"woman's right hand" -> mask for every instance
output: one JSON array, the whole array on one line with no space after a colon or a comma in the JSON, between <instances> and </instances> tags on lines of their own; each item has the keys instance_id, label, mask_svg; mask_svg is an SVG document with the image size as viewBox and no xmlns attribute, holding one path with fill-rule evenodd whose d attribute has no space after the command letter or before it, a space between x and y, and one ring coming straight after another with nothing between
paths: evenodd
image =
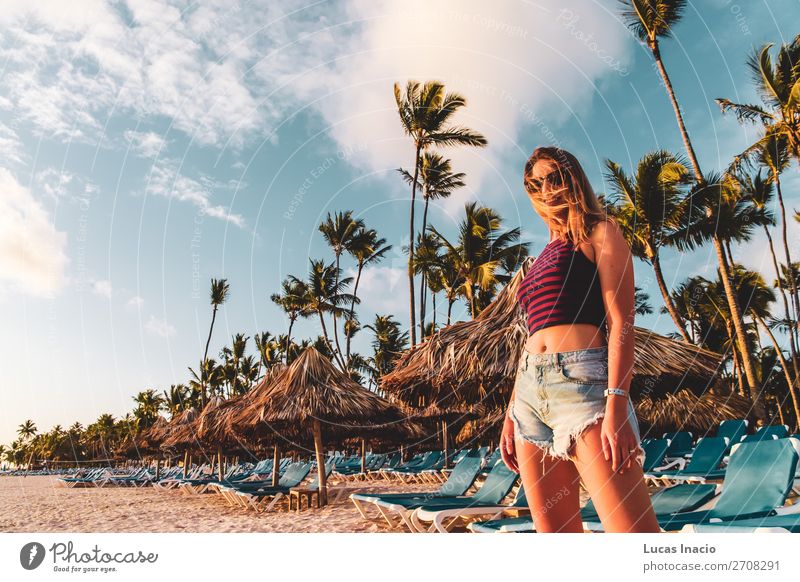
<instances>
[{"instance_id":1,"label":"woman's right hand","mask_svg":"<svg viewBox=\"0 0 800 582\"><path fill-rule=\"evenodd\" d=\"M500 439L501 457L506 466L515 473L519 473L515 449L515 428L513 422L507 413L505 417Z\"/></svg>"}]
</instances>

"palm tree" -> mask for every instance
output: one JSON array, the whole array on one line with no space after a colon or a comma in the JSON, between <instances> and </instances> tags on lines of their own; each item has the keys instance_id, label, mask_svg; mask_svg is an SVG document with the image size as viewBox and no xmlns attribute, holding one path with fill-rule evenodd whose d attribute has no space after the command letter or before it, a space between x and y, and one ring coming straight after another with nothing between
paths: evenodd
<instances>
[{"instance_id":1,"label":"palm tree","mask_svg":"<svg viewBox=\"0 0 800 582\"><path fill-rule=\"evenodd\" d=\"M319 318L323 334L322 336L327 349L343 370L347 369L343 357L331 346L325 322L325 314L343 314L342 305L351 301L359 302L358 298L344 291L352 282L352 277L342 278L340 273L333 263L327 264L322 260L310 259L310 265L308 279L305 283L307 291L302 313L306 315L316 313ZM294 282L301 281L293 276L289 278Z\"/></svg>"},{"instance_id":2,"label":"palm tree","mask_svg":"<svg viewBox=\"0 0 800 582\"><path fill-rule=\"evenodd\" d=\"M183 384L172 384L168 391L163 391L163 398L165 410L170 414L170 417L175 417L187 408L188 408L188 399L189 391L188 387Z\"/></svg>"},{"instance_id":3,"label":"palm tree","mask_svg":"<svg viewBox=\"0 0 800 582\"><path fill-rule=\"evenodd\" d=\"M748 56L747 64L753 83L761 98L763 105L734 103L730 100L721 98L716 100L723 112L732 112L740 122L761 123L764 127L764 134L758 141L743 152L740 157L747 157L755 150L762 149L766 141L778 139L785 142L793 157L800 163L800 100L797 95L800 70L797 65L800 60L800 34L789 43L782 44L777 55L777 60L773 63L770 53L773 45L769 42Z\"/></svg>"},{"instance_id":4,"label":"palm tree","mask_svg":"<svg viewBox=\"0 0 800 582\"><path fill-rule=\"evenodd\" d=\"M501 232L502 220L494 210L472 203L465 205L465 216L459 227L458 242L452 243L432 226L428 229L440 241L463 281L460 285L460 293L468 303L471 315L475 318L480 309L477 295L481 291L487 291L494 288L499 281L499 271L509 256L513 263L519 263L527 253L527 243L519 243L520 229L516 228Z\"/></svg>"},{"instance_id":5,"label":"palm tree","mask_svg":"<svg viewBox=\"0 0 800 582\"><path fill-rule=\"evenodd\" d=\"M381 261L392 246L386 244L386 239L379 237L377 231L373 229L362 228L352 239L347 249L350 255L356 260L357 266L357 272L353 289L353 300L351 301L349 313L347 317L349 321L355 319L355 306L358 295L358 289L364 268L372 264L376 264ZM350 352L350 341L353 335L347 335L346 350L346 358L349 362Z\"/></svg>"},{"instance_id":6,"label":"palm tree","mask_svg":"<svg viewBox=\"0 0 800 582\"><path fill-rule=\"evenodd\" d=\"M775 354L780 362L780 365L787 382L793 405L795 418L800 420L800 400L797 393L797 376L793 380L790 368L790 364L786 361L781 348L772 330L772 326L766 321L770 316L769 306L776 298L772 289L768 287L759 273L741 270L737 270L736 276L738 289L750 299L746 311L768 336L775 350Z\"/></svg>"},{"instance_id":7,"label":"palm tree","mask_svg":"<svg viewBox=\"0 0 800 582\"><path fill-rule=\"evenodd\" d=\"M702 184L703 176L696 155L683 119L682 113L669 76L662 59L660 51L660 40L671 36L673 28L680 20L686 5L686 0L619 0L623 6L621 16L630 30L645 44L652 54L673 108L685 148L697 179Z\"/></svg>"},{"instance_id":8,"label":"palm tree","mask_svg":"<svg viewBox=\"0 0 800 582\"><path fill-rule=\"evenodd\" d=\"M634 256L651 264L668 313L685 341L690 342L684 321L672 302L670 293L665 281L661 265L660 250L662 246L674 245L674 237L681 234L681 222L688 201L683 189L691 180L691 173L681 159L668 152L661 150L647 154L639 161L635 177L627 175L617 163L607 160L607 175L616 198L612 210L630 246Z\"/></svg>"},{"instance_id":9,"label":"palm tree","mask_svg":"<svg viewBox=\"0 0 800 582\"><path fill-rule=\"evenodd\" d=\"M205 361L208 357L208 352L216 316L219 306L225 303L229 295L230 287L226 279L211 279L211 285L210 300L212 307L212 317L208 337L205 348L203 358ZM207 399L206 384L201 385L202 405L205 406Z\"/></svg>"},{"instance_id":10,"label":"palm tree","mask_svg":"<svg viewBox=\"0 0 800 582\"><path fill-rule=\"evenodd\" d=\"M778 288L783 303L785 319L787 323L792 365L795 376L800 377L800 371L798 357L796 331L796 325L791 325L792 321L797 321L797 309L794 310L794 318L792 315L786 293L786 280L782 276L781 267L777 258L770 229L770 225L764 224L763 228L767 238L773 265L776 275L775 284ZM771 204L774 191L774 186L776 182L762 179L760 170L753 176L745 176L738 178L744 193L751 199L753 204L761 208L768 208ZM784 211L782 220L785 227L786 216ZM792 279L790 276L788 280L790 288ZM788 247L786 253L788 257Z\"/></svg>"},{"instance_id":11,"label":"palm tree","mask_svg":"<svg viewBox=\"0 0 800 582\"><path fill-rule=\"evenodd\" d=\"M418 236L414 261L414 267L415 273L421 275L421 283L426 287L420 289L420 340L423 342L426 336L425 329L426 324L425 319L426 314L425 307L426 295L425 288L427 288L429 279L436 276L435 272L439 263L439 257L442 245L438 237L429 232L421 232Z\"/></svg>"},{"instance_id":12,"label":"palm tree","mask_svg":"<svg viewBox=\"0 0 800 582\"><path fill-rule=\"evenodd\" d=\"M436 267L430 278L438 281L433 285L437 288L440 287L445 292L445 296L448 304L447 311L447 325L451 325L452 315L452 307L458 299L459 292L464 282L464 278L459 269L457 260L451 253L446 252L439 254Z\"/></svg>"},{"instance_id":13,"label":"palm tree","mask_svg":"<svg viewBox=\"0 0 800 582\"><path fill-rule=\"evenodd\" d=\"M337 212L333 217L329 212L326 220L319 225L319 230L334 253L337 278L335 282L338 286L338 277L341 273L340 257L348 248L354 244L354 240L360 231L364 230L364 222L360 219L354 219L352 211ZM334 339L337 351L341 358L342 351L339 341L337 318L337 310L332 313Z\"/></svg>"},{"instance_id":14,"label":"palm tree","mask_svg":"<svg viewBox=\"0 0 800 582\"><path fill-rule=\"evenodd\" d=\"M281 350L286 349L291 341L288 335L282 340L274 336L269 332L263 332L254 334L254 340L259 357L259 361L257 371L257 377L261 377L261 368L263 367L266 374L281 360ZM290 328L293 323L290 315ZM283 340L283 347L280 345ZM294 315L295 320L298 315Z\"/></svg>"},{"instance_id":15,"label":"palm tree","mask_svg":"<svg viewBox=\"0 0 800 582\"><path fill-rule=\"evenodd\" d=\"M465 174L453 172L450 160L435 152L428 151L421 156L417 188L422 190L424 201L424 207L421 234L424 236L427 230L429 205L431 200L447 198L456 190L464 186ZM420 327L421 339L425 338L425 317L427 306L427 273L422 271L420 285ZM415 177L409 172L400 168L401 175L410 186Z\"/></svg>"},{"instance_id":16,"label":"palm tree","mask_svg":"<svg viewBox=\"0 0 800 582\"><path fill-rule=\"evenodd\" d=\"M134 411L134 415L137 420L137 427L140 429L149 428L157 419L160 411L165 402L162 396L157 393L155 389L148 389L138 393L133 399L137 406Z\"/></svg>"},{"instance_id":17,"label":"palm tree","mask_svg":"<svg viewBox=\"0 0 800 582\"><path fill-rule=\"evenodd\" d=\"M20 440L24 443L32 439L37 433L37 429L36 425L32 420L28 419L18 426L17 434L20 438Z\"/></svg>"},{"instance_id":18,"label":"palm tree","mask_svg":"<svg viewBox=\"0 0 800 582\"><path fill-rule=\"evenodd\" d=\"M408 345L408 333L401 331L399 323L393 320L391 315L386 316L376 315L374 322L370 325L364 326L374 332L374 338L372 342L373 354L370 359L374 372L373 379L377 385L382 376L391 372L397 360Z\"/></svg>"},{"instance_id":19,"label":"palm tree","mask_svg":"<svg viewBox=\"0 0 800 582\"><path fill-rule=\"evenodd\" d=\"M286 335L284 351L288 356L291 340L292 328L298 317L305 317L309 314L304 312L308 290L307 286L304 281L291 277L289 277L282 282L282 293L271 294L271 300L283 309L289 319L289 327Z\"/></svg>"},{"instance_id":20,"label":"palm tree","mask_svg":"<svg viewBox=\"0 0 800 582\"><path fill-rule=\"evenodd\" d=\"M691 194L691 204L687 212L687 227L676 240L676 246L680 249L690 249L709 240L713 243L717 256L721 281L723 285L737 347L757 417L764 421L764 410L758 397L759 386L751 353L748 349L747 337L742 311L732 279L731 264L726 247L731 241L749 241L755 228L771 223L773 219L769 211L754 204L743 192L737 180L729 174L709 176L707 183L697 186Z\"/></svg>"},{"instance_id":21,"label":"palm tree","mask_svg":"<svg viewBox=\"0 0 800 582\"><path fill-rule=\"evenodd\" d=\"M484 136L470 129L452 124L452 118L455 113L466 105L466 99L458 93L446 92L444 84L437 81L428 81L424 85L416 81L408 81L404 89L396 82L394 86L394 95L399 116L405 134L412 138L414 151L414 174L411 181L411 203L410 207L408 272L410 309L410 331L412 348L416 343L416 324L413 262L415 236L414 215L416 196L419 179L420 162L422 154L432 145L443 147L465 145L482 148L487 142Z\"/></svg>"}]
</instances>

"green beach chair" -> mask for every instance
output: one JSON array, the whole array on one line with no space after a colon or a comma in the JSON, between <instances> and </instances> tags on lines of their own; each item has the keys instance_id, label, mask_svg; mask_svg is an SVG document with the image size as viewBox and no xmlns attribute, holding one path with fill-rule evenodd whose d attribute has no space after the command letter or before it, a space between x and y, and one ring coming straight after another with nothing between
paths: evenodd
<instances>
[{"instance_id":1,"label":"green beach chair","mask_svg":"<svg viewBox=\"0 0 800 582\"><path fill-rule=\"evenodd\" d=\"M409 502L417 505L433 499L446 498L454 498L465 495L473 484L481 469L482 459L478 457L466 457L456 465L446 481L441 485L437 491L428 493L400 493L374 494L354 493L349 496L359 513L366 519L370 519L366 512L367 505L371 505L375 507L392 529L405 522L410 517L410 511L399 503ZM401 523L397 523L391 513L397 513Z\"/></svg>"},{"instance_id":2,"label":"green beach chair","mask_svg":"<svg viewBox=\"0 0 800 582\"><path fill-rule=\"evenodd\" d=\"M718 469L728 449L729 443L725 437L703 437L698 442L688 463L681 458L674 462L681 466L677 469L670 469L669 465L657 470L646 473L645 478L649 480L657 480L669 483L683 482L688 481L705 482L706 480L724 476L724 470L720 473Z\"/></svg>"},{"instance_id":3,"label":"green beach chair","mask_svg":"<svg viewBox=\"0 0 800 582\"><path fill-rule=\"evenodd\" d=\"M684 525L767 517L776 514L776 509L783 506L794 482L798 456L790 439L775 439L740 444L732 453L722 486L722 491L715 506L710 510L679 513L659 519L659 523L664 530L671 531L681 529Z\"/></svg>"},{"instance_id":4,"label":"green beach chair","mask_svg":"<svg viewBox=\"0 0 800 582\"><path fill-rule=\"evenodd\" d=\"M650 498L657 516L662 515L667 516L677 512L692 511L706 504L716 495L717 486L709 484L680 484L658 490ZM529 516L516 517L475 522L468 525L469 530L478 533L506 533L535 532L535 525L533 519ZM594 531L602 531L599 517L591 500L581 509L581 518L584 524L584 528Z\"/></svg>"}]
</instances>

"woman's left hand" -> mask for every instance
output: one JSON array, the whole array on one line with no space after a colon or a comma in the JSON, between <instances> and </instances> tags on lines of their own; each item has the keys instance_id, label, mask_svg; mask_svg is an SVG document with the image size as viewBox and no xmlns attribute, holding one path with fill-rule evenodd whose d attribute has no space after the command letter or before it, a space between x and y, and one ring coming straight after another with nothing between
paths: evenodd
<instances>
[{"instance_id":1,"label":"woman's left hand","mask_svg":"<svg viewBox=\"0 0 800 582\"><path fill-rule=\"evenodd\" d=\"M612 470L623 472L626 468L630 468L636 456L639 444L628 416L629 412L627 398L616 396L609 396L606 407L606 411L601 430L601 441L605 459L612 462Z\"/></svg>"}]
</instances>

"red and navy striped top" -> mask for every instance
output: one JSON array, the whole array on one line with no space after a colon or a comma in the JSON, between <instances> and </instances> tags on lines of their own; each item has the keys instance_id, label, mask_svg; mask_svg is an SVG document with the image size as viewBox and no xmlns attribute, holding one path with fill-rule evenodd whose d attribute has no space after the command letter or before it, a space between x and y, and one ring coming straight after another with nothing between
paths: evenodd
<instances>
[{"instance_id":1,"label":"red and navy striped top","mask_svg":"<svg viewBox=\"0 0 800 582\"><path fill-rule=\"evenodd\" d=\"M517 293L518 302L526 315L529 334L548 327L564 324L586 323L595 325L599 328L605 324L605 310L602 298L600 283L596 265L568 240L555 239L546 245L525 276Z\"/></svg>"}]
</instances>

